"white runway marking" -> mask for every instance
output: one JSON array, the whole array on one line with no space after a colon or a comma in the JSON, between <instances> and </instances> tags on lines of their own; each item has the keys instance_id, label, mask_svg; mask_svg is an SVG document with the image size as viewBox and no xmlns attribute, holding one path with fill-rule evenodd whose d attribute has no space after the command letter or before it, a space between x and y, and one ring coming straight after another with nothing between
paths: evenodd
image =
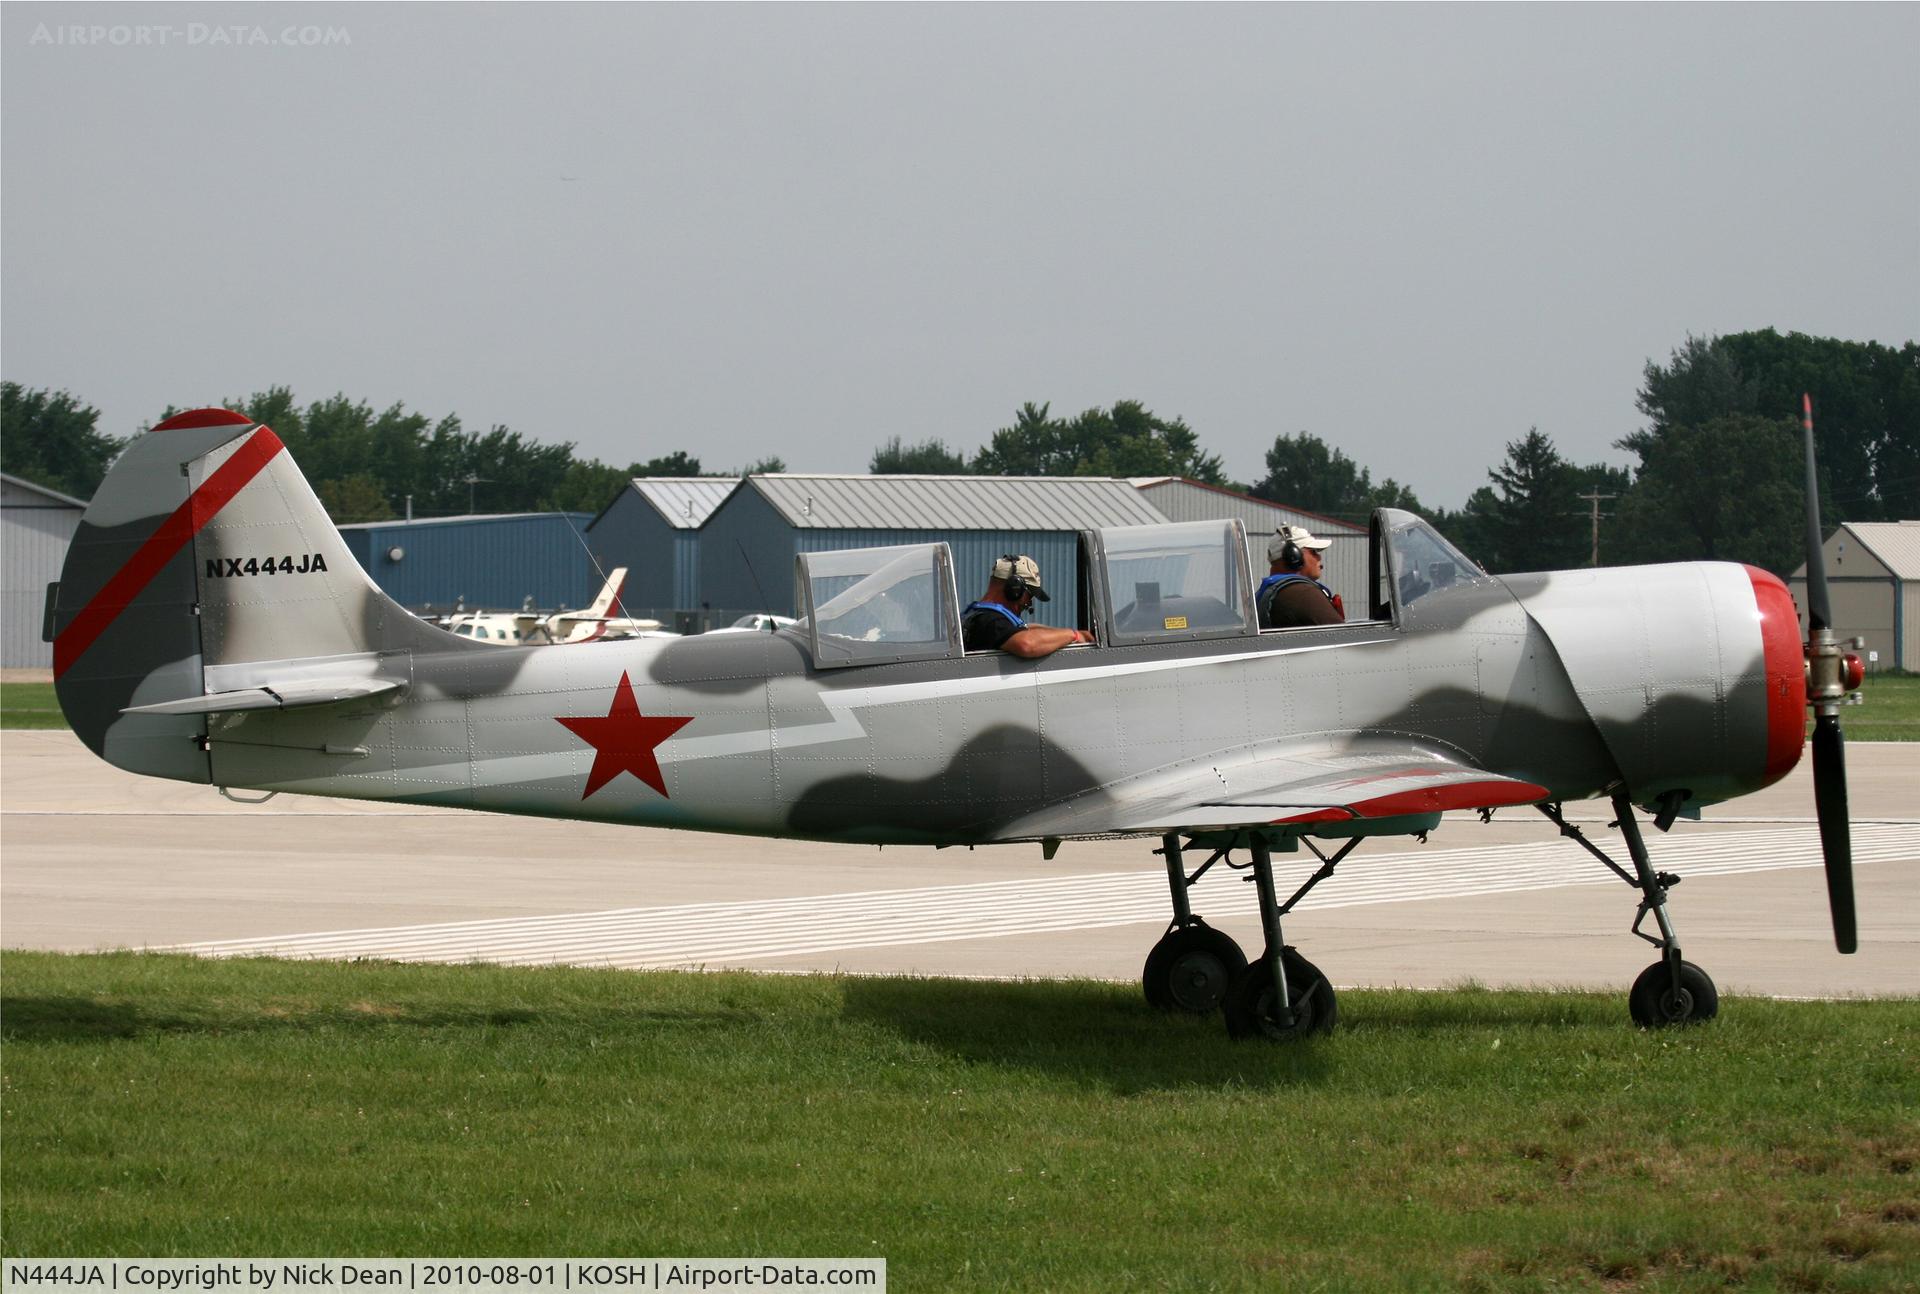
<instances>
[{"instance_id":1,"label":"white runway marking","mask_svg":"<svg viewBox=\"0 0 1920 1294\"><path fill-rule=\"evenodd\" d=\"M257 956L636 968L686 967L894 945L959 941L1025 933L1083 930L1170 921L1165 875L1151 870L1056 876L1038 879L367 929L185 944L166 949L215 957ZM1592 885L1626 886L1569 840L1538 844L1366 855L1364 846L1299 907L1308 910ZM1737 832L1656 840L1652 847L1655 868L1693 877L1820 867L1817 831L1807 827L1768 832ZM1853 838L1855 863L1920 862L1920 824L1855 825ZM1238 885L1243 874L1217 865L1191 891L1194 908L1203 913L1253 911L1253 898ZM1276 879L1284 897L1308 876L1317 862L1304 853L1276 857ZM1589 836L1623 864L1626 850L1596 831ZM1190 869L1206 857L1197 851L1188 854Z\"/></svg>"}]
</instances>

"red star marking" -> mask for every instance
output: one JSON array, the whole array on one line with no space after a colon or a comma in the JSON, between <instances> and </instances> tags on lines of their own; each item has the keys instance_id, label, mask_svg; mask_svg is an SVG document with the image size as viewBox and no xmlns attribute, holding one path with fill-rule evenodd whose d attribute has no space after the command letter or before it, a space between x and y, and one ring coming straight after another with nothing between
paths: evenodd
<instances>
[{"instance_id":1,"label":"red star marking","mask_svg":"<svg viewBox=\"0 0 1920 1294\"><path fill-rule=\"evenodd\" d=\"M622 772L628 772L666 797L667 792L654 748L691 721L692 717L644 717L639 711L628 675L623 672L608 713L603 717L557 717L557 721L597 750L582 799L588 798Z\"/></svg>"}]
</instances>

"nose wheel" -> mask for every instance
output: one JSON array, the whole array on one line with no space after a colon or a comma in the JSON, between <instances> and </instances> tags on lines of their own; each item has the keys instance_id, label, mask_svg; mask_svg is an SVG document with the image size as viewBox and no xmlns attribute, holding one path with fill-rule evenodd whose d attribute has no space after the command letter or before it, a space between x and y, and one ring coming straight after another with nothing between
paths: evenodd
<instances>
[{"instance_id":1,"label":"nose wheel","mask_svg":"<svg viewBox=\"0 0 1920 1294\"><path fill-rule=\"evenodd\" d=\"M1667 911L1668 892L1682 878L1652 868L1630 796L1622 790L1613 796L1617 827L1621 832L1634 868L1629 873L1563 818L1558 805L1544 804L1537 807L1567 835L1625 881L1643 892L1631 933L1660 949L1663 958L1639 974L1628 994L1629 1013L1635 1024L1646 1029L1705 1022L1717 1016L1719 994L1712 980L1700 967L1682 959L1679 942ZM1651 915L1660 931L1658 936L1645 933L1640 928ZM1671 814L1654 821L1663 831L1671 820Z\"/></svg>"},{"instance_id":2,"label":"nose wheel","mask_svg":"<svg viewBox=\"0 0 1920 1294\"><path fill-rule=\"evenodd\" d=\"M1717 1016L1718 996L1714 982L1700 967L1683 960L1678 963L1678 976L1664 960L1648 967L1635 981L1629 993L1629 1010L1634 1023L1643 1028L1655 1028L1703 1022Z\"/></svg>"}]
</instances>

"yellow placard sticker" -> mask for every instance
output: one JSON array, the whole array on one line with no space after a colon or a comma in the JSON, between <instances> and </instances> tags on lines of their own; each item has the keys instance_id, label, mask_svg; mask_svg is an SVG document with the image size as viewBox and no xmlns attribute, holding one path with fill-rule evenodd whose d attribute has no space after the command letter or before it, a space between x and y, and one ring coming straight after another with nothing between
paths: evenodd
<instances>
[{"instance_id":1,"label":"yellow placard sticker","mask_svg":"<svg viewBox=\"0 0 1920 1294\"><path fill-rule=\"evenodd\" d=\"M1164 619L1163 626L1165 630L1183 630L1188 628L1188 618L1184 616L1169 616Z\"/></svg>"}]
</instances>

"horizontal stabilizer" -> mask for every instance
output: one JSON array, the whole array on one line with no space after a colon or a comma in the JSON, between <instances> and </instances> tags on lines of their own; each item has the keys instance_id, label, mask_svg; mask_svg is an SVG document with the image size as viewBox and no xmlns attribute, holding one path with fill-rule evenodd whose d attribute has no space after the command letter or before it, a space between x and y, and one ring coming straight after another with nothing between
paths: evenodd
<instances>
[{"instance_id":1,"label":"horizontal stabilizer","mask_svg":"<svg viewBox=\"0 0 1920 1294\"><path fill-rule=\"evenodd\" d=\"M141 706L125 707L122 714L205 714L274 709L291 709L366 698L396 691L404 686L399 680L352 678L303 680L279 685L264 685Z\"/></svg>"}]
</instances>

